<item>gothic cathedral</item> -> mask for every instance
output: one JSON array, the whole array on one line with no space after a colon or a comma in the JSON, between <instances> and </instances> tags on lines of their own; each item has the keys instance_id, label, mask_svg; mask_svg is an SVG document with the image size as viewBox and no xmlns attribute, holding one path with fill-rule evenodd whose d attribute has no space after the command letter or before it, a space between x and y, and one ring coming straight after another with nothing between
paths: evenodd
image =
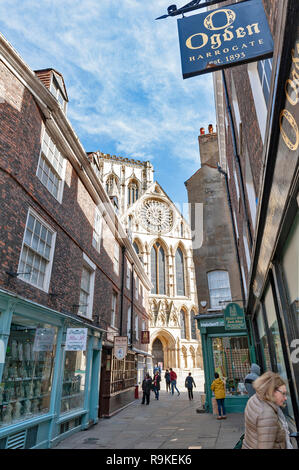
<instances>
[{"instance_id":1,"label":"gothic cathedral","mask_svg":"<svg viewBox=\"0 0 299 470\"><path fill-rule=\"evenodd\" d=\"M202 359L200 337L194 317L198 311L194 269L193 265L191 231L190 227L180 212L161 187L153 178L154 169L150 162L113 156L99 152L95 152L88 155L98 167L98 175L125 227L136 251L153 285L149 300L150 334L149 352L153 355L153 365L160 363L162 370L171 367L183 378L189 370L194 374L197 370L202 369Z\"/></svg>"}]
</instances>

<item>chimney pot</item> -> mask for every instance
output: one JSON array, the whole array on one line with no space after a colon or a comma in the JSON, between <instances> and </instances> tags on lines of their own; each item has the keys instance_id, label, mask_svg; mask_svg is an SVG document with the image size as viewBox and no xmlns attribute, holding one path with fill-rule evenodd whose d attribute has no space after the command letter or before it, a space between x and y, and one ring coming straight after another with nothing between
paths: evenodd
<instances>
[{"instance_id":1,"label":"chimney pot","mask_svg":"<svg viewBox=\"0 0 299 470\"><path fill-rule=\"evenodd\" d=\"M200 129L200 135L204 135L205 134L205 130L202 126Z\"/></svg>"}]
</instances>

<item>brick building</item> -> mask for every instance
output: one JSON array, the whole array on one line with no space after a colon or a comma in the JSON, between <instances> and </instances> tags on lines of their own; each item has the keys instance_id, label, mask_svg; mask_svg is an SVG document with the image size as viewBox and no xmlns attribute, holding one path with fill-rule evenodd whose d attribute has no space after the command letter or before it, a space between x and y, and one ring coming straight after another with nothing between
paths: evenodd
<instances>
[{"instance_id":1,"label":"brick building","mask_svg":"<svg viewBox=\"0 0 299 470\"><path fill-rule=\"evenodd\" d=\"M237 241L237 247L242 275L242 295L250 325L256 360L263 372L269 369L279 373L287 381L288 395L287 407L285 411L292 429L299 428L298 394L299 390L298 347L299 326L298 307L298 236L298 190L299 106L298 101L299 13L297 1L262 0L274 43L273 57L213 72L219 143L219 164L228 182L228 193L232 203L233 219L232 225ZM231 2L221 3L221 8L228 6Z\"/></svg>"},{"instance_id":2,"label":"brick building","mask_svg":"<svg viewBox=\"0 0 299 470\"><path fill-rule=\"evenodd\" d=\"M123 314L131 304L137 331L148 330L147 301L151 284L137 255L122 225L118 220L115 210L66 115L68 98L63 76L55 70L50 69L33 72L1 34L0 39L0 106L1 112L0 153L1 209L0 237L1 255L0 290L0 448L40 448L51 447L62 438L97 421L99 416L107 416L134 399L138 354L148 358L147 345L141 343L141 334L133 336L124 359L119 361L113 354L114 336L127 336L127 320ZM143 296L132 297L132 281L126 282L125 275L128 263L133 266L132 273L142 287ZM76 337L83 343L76 350Z\"/></svg>"}]
</instances>

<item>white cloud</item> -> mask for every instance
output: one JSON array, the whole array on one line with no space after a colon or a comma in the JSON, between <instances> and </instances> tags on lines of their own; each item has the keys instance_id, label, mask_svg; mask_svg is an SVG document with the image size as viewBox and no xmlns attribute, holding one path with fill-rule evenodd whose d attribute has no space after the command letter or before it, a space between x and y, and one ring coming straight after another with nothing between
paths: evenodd
<instances>
[{"instance_id":1,"label":"white cloud","mask_svg":"<svg viewBox=\"0 0 299 470\"><path fill-rule=\"evenodd\" d=\"M211 75L182 80L176 18L155 21L155 18L165 13L168 5L164 0L146 3L139 0L66 0L62 2L57 0L6 0L0 2L0 22L11 35L8 39L33 69L53 66L64 75L70 101L68 115L79 137L84 136L85 142L89 135L101 151L101 140L110 141L115 150L124 156L139 158L154 159L156 166L160 158L172 158L183 164L187 161L192 165L198 165L198 147L197 138L200 127L215 122L212 80ZM50 63L41 65L46 58ZM108 154L115 151L106 149Z\"/></svg>"}]
</instances>

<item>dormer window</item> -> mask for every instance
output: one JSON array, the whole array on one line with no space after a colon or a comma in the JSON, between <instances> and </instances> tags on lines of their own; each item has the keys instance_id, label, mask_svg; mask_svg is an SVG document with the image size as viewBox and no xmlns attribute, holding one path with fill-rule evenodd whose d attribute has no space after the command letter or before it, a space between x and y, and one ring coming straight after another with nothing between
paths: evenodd
<instances>
[{"instance_id":1,"label":"dormer window","mask_svg":"<svg viewBox=\"0 0 299 470\"><path fill-rule=\"evenodd\" d=\"M56 78L56 77L53 73L51 82L50 89L51 92L58 101L61 108L65 113L66 111L66 106L67 102L64 95L62 88L62 82L60 86L59 82L60 80Z\"/></svg>"}]
</instances>

